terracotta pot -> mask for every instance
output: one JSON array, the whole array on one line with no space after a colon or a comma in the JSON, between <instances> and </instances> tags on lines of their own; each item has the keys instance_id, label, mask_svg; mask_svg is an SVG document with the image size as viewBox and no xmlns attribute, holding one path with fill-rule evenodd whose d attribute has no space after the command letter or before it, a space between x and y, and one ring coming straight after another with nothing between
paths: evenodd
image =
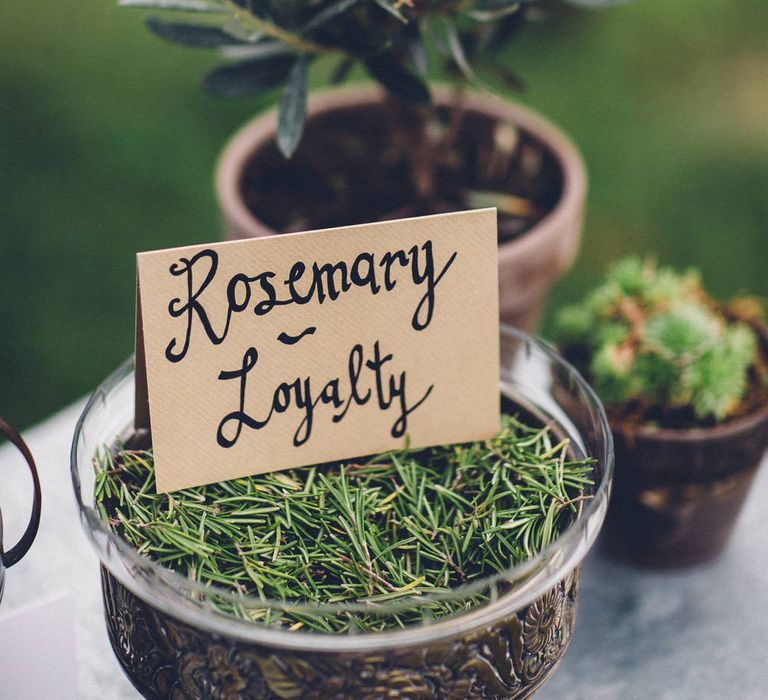
<instances>
[{"instance_id":1,"label":"terracotta pot","mask_svg":"<svg viewBox=\"0 0 768 700\"><path fill-rule=\"evenodd\" d=\"M722 552L728 541L755 474L768 447L768 404L747 415L714 427L686 429L655 429L644 425L631 431L613 428L616 459L616 478L604 532L606 543L616 555L641 565L659 567L683 567L707 562ZM763 333L764 347L768 348L768 337Z\"/></svg>"},{"instance_id":2,"label":"terracotta pot","mask_svg":"<svg viewBox=\"0 0 768 700\"><path fill-rule=\"evenodd\" d=\"M581 156L570 140L556 127L534 112L519 105L476 94L466 95L465 104L468 111L513 123L536 140L546 145L561 169L562 193L553 209L531 229L513 240L499 245L500 314L503 321L530 330L537 324L548 289L572 266L579 245L587 181L585 168ZM272 235L276 232L252 213L243 199L243 174L248 164L274 142L277 114L273 111L251 121L236 134L224 149L216 173L216 190L226 229L226 237L233 239ZM323 92L310 100L307 126L320 117L373 105L385 105L384 95L376 87L354 87ZM451 104L451 92L439 89L434 91L434 101L439 107ZM259 181L249 183L248 187L259 187ZM374 128L368 123L365 128Z\"/></svg>"}]
</instances>

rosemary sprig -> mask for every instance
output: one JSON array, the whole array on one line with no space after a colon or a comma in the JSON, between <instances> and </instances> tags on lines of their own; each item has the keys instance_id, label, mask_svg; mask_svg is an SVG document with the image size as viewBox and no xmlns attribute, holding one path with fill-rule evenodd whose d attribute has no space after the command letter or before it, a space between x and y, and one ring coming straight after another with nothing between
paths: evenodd
<instances>
[{"instance_id":1,"label":"rosemary sprig","mask_svg":"<svg viewBox=\"0 0 768 700\"><path fill-rule=\"evenodd\" d=\"M502 431L491 441L389 453L362 462L328 464L243 478L167 494L156 494L152 451L108 450L96 460L96 507L111 527L144 555L199 582L223 586L261 598L315 604L339 602L370 602L371 613L320 614L239 607L220 601L220 607L235 615L300 628L332 631L385 629L454 613L488 599L484 593L462 600L432 601L395 614L381 614L374 604L446 590L507 568L530 557L554 540L574 518L593 484L591 460L574 459L567 440L560 440L549 427L531 427L515 416L504 415Z\"/></svg>"}]
</instances>

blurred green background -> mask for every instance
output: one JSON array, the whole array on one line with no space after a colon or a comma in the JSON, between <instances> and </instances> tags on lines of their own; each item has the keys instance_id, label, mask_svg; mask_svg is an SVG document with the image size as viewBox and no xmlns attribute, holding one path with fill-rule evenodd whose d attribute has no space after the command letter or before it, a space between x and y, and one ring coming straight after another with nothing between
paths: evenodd
<instances>
[{"instance_id":1,"label":"blurred green background","mask_svg":"<svg viewBox=\"0 0 768 700\"><path fill-rule=\"evenodd\" d=\"M266 105L258 100L225 101L207 96L198 88L202 74L218 57L160 42L142 27L142 12L117 8L114 0L4 0L0 5L0 385L0 414L21 426L33 424L91 389L132 351L135 251L217 239L220 227L212 189L212 168L222 144L239 125ZM745 290L768 295L768 8L764 0L676 0L672 2L636 0L629 5L579 14L553 23L532 25L508 52L508 61L529 83L521 98L558 122L582 148L590 170L591 188L584 246L578 264L553 294L549 310L584 291L609 261L629 252L654 253L662 262L700 266L713 293L725 297Z\"/></svg>"}]
</instances>

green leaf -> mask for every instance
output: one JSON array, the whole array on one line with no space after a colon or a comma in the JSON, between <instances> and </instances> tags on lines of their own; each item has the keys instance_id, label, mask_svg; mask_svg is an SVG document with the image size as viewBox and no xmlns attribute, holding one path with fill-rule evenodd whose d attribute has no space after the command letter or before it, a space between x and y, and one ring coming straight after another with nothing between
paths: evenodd
<instances>
[{"instance_id":1,"label":"green leaf","mask_svg":"<svg viewBox=\"0 0 768 700\"><path fill-rule=\"evenodd\" d=\"M690 399L680 387L680 369L674 362L659 355L650 353L644 354L640 353L637 357L633 369L636 380L638 394L650 399L658 405L665 405L680 401L684 404Z\"/></svg>"},{"instance_id":2,"label":"green leaf","mask_svg":"<svg viewBox=\"0 0 768 700\"><path fill-rule=\"evenodd\" d=\"M375 0L376 4L398 19L404 23L408 21L404 15L400 11L396 6L393 0Z\"/></svg>"},{"instance_id":3,"label":"green leaf","mask_svg":"<svg viewBox=\"0 0 768 700\"><path fill-rule=\"evenodd\" d=\"M472 9L466 12L466 15L479 22L485 23L496 21L508 15L518 12L521 8L523 4L531 4L530 0L526 2L519 0L487 0L484 2L477 2L473 5Z\"/></svg>"},{"instance_id":4,"label":"green leaf","mask_svg":"<svg viewBox=\"0 0 768 700\"><path fill-rule=\"evenodd\" d=\"M224 8L215 2L207 2L204 0L119 0L118 4L123 7L175 11L213 13L221 13L225 12Z\"/></svg>"},{"instance_id":5,"label":"green leaf","mask_svg":"<svg viewBox=\"0 0 768 700\"><path fill-rule=\"evenodd\" d=\"M203 80L204 88L211 93L226 97L237 97L258 94L280 86L285 82L295 62L294 55L271 55L221 66L208 73Z\"/></svg>"},{"instance_id":6,"label":"green leaf","mask_svg":"<svg viewBox=\"0 0 768 700\"><path fill-rule=\"evenodd\" d=\"M356 62L356 59L349 57L344 57L337 63L329 80L331 84L336 85L344 83L347 79Z\"/></svg>"},{"instance_id":7,"label":"green leaf","mask_svg":"<svg viewBox=\"0 0 768 700\"><path fill-rule=\"evenodd\" d=\"M505 9L505 8L519 6L525 4L534 4L538 0L476 0L473 4L473 9L485 11L491 11Z\"/></svg>"},{"instance_id":8,"label":"green leaf","mask_svg":"<svg viewBox=\"0 0 768 700\"><path fill-rule=\"evenodd\" d=\"M406 44L405 49L410 63L418 75L426 79L429 72L429 60L428 51L422 37L417 35L409 39Z\"/></svg>"},{"instance_id":9,"label":"green leaf","mask_svg":"<svg viewBox=\"0 0 768 700\"><path fill-rule=\"evenodd\" d=\"M566 346L573 344L588 344L591 339L591 333L595 320L591 311L582 304L571 304L560 309L555 318L555 333L560 343Z\"/></svg>"},{"instance_id":10,"label":"green leaf","mask_svg":"<svg viewBox=\"0 0 768 700\"><path fill-rule=\"evenodd\" d=\"M702 354L720 341L720 328L717 317L703 306L698 306L693 302L684 302L647 320L643 330L643 339L647 345L661 356L679 363L685 363Z\"/></svg>"},{"instance_id":11,"label":"green leaf","mask_svg":"<svg viewBox=\"0 0 768 700\"><path fill-rule=\"evenodd\" d=\"M285 157L290 158L295 151L300 141L303 132L306 114L308 70L308 60L306 55L300 55L296 60L290 72L287 83L284 88L279 110L277 138L278 146Z\"/></svg>"},{"instance_id":12,"label":"green leaf","mask_svg":"<svg viewBox=\"0 0 768 700\"><path fill-rule=\"evenodd\" d=\"M618 262L611 269L608 278L617 285L622 295L643 297L647 289L654 286L657 270L643 259L636 257L629 257Z\"/></svg>"},{"instance_id":13,"label":"green leaf","mask_svg":"<svg viewBox=\"0 0 768 700\"><path fill-rule=\"evenodd\" d=\"M300 29L300 34L304 35L319 28L331 19L344 12L361 1L359 0L339 0L319 12Z\"/></svg>"},{"instance_id":14,"label":"green leaf","mask_svg":"<svg viewBox=\"0 0 768 700\"><path fill-rule=\"evenodd\" d=\"M296 55L295 50L290 47L283 42L267 38L244 44L221 47L220 52L223 56L238 61L254 59L264 60L265 58L280 55L293 57Z\"/></svg>"},{"instance_id":15,"label":"green leaf","mask_svg":"<svg viewBox=\"0 0 768 700\"><path fill-rule=\"evenodd\" d=\"M757 340L754 333L748 326L736 325L727 329L722 342L692 364L684 376L686 385L690 388L692 396L691 400L698 417L705 418L712 415L720 422L736 408L746 392L749 368L755 363L757 352Z\"/></svg>"},{"instance_id":16,"label":"green leaf","mask_svg":"<svg viewBox=\"0 0 768 700\"><path fill-rule=\"evenodd\" d=\"M248 27L237 17L233 17L220 27L223 31L236 39L249 43L255 43L259 41L267 40L268 36L262 31Z\"/></svg>"},{"instance_id":17,"label":"green leaf","mask_svg":"<svg viewBox=\"0 0 768 700\"><path fill-rule=\"evenodd\" d=\"M447 41L451 56L454 62L459 69L466 80L472 83L475 79L475 74L467 59L464 47L461 38L454 22L449 19L445 19L445 28Z\"/></svg>"},{"instance_id":18,"label":"green leaf","mask_svg":"<svg viewBox=\"0 0 768 700\"><path fill-rule=\"evenodd\" d=\"M593 384L601 399L608 405L619 405L631 399L637 391L640 380L634 369L635 358L623 350L621 346L614 344L606 344L597 349L591 359L589 368Z\"/></svg>"},{"instance_id":19,"label":"green leaf","mask_svg":"<svg viewBox=\"0 0 768 700\"><path fill-rule=\"evenodd\" d=\"M218 48L226 46L241 45L249 43L236 38L218 27L202 24L195 24L172 22L156 17L150 17L145 22L146 26L155 34L168 41L195 48Z\"/></svg>"},{"instance_id":20,"label":"green leaf","mask_svg":"<svg viewBox=\"0 0 768 700\"><path fill-rule=\"evenodd\" d=\"M422 105L430 103L431 99L429 90L425 82L399 62L390 53L384 53L365 61L365 65L370 75L386 88L393 96L407 103L415 105Z\"/></svg>"},{"instance_id":21,"label":"green leaf","mask_svg":"<svg viewBox=\"0 0 768 700\"><path fill-rule=\"evenodd\" d=\"M627 4L630 0L563 0L567 3L579 7L590 8L600 8L615 5Z\"/></svg>"}]
</instances>

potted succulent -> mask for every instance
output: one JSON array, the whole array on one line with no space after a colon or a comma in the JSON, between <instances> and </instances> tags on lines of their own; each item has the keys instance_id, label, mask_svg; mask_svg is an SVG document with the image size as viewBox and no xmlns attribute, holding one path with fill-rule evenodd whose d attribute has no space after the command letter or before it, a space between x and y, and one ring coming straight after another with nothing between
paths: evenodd
<instances>
[{"instance_id":1,"label":"potted succulent","mask_svg":"<svg viewBox=\"0 0 768 700\"><path fill-rule=\"evenodd\" d=\"M306 467L159 495L155 490L151 442L133 429L133 364L125 364L96 391L78 423L72 449L72 477L82 521L100 557L107 628L114 652L126 674L143 695L150 698L429 698L530 697L556 668L571 639L575 618L580 562L593 543L606 513L612 475L612 437L601 405L585 381L551 349L517 330L501 329L503 430L491 441L395 453L357 462Z\"/></svg>"},{"instance_id":2,"label":"potted succulent","mask_svg":"<svg viewBox=\"0 0 768 700\"><path fill-rule=\"evenodd\" d=\"M616 444L617 480L605 535L614 550L634 561L653 566L685 566L713 559L723 549L768 444L768 337L758 303L745 299L724 307L707 295L696 272L679 273L651 262L632 258L616 264L604 281L581 302L563 309L557 319L556 337L566 357L580 367L606 405Z\"/></svg>"},{"instance_id":3,"label":"potted succulent","mask_svg":"<svg viewBox=\"0 0 768 700\"><path fill-rule=\"evenodd\" d=\"M536 113L494 96L488 86L520 82L508 67L493 59L532 14L552 8L552 3L535 0L260 0L120 0L125 5L195 13L205 21L149 18L148 27L165 39L189 46L216 49L231 59L205 76L204 85L211 92L230 97L282 93L277 111L248 123L224 149L216 175L216 188L228 237L252 237L496 205L499 215L500 312L504 321L529 329L535 324L550 286L570 267L578 247L587 179L580 154L565 135ZM337 59L328 82L342 83L358 63L381 89L355 86L325 92L307 104L310 67L326 56ZM436 72L455 77L455 89L430 89L428 78Z\"/></svg>"}]
</instances>

